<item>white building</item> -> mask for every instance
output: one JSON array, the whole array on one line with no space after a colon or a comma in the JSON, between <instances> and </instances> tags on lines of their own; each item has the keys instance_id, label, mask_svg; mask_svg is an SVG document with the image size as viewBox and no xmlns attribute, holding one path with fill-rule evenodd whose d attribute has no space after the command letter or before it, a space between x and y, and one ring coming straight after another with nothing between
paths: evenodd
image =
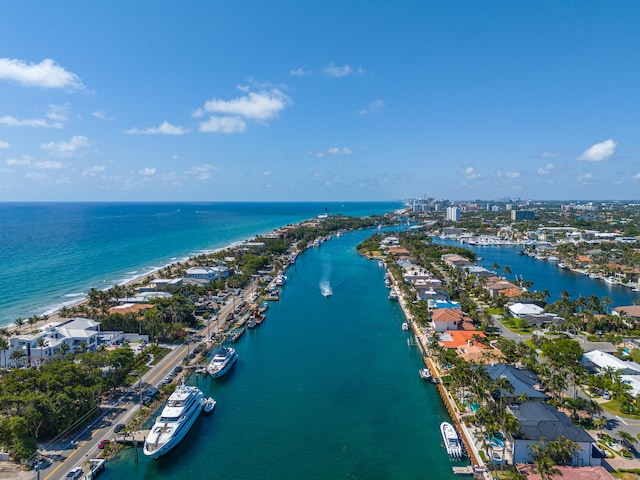
<instances>
[{"instance_id":1,"label":"white building","mask_svg":"<svg viewBox=\"0 0 640 480\"><path fill-rule=\"evenodd\" d=\"M223 265L216 266L196 267L189 268L186 272L186 278L201 280L211 281L218 280L222 278L227 278L229 275L229 270L227 266Z\"/></svg>"},{"instance_id":2,"label":"white building","mask_svg":"<svg viewBox=\"0 0 640 480\"><path fill-rule=\"evenodd\" d=\"M460 209L455 206L451 206L446 208L446 220L456 222L460 220Z\"/></svg>"},{"instance_id":3,"label":"white building","mask_svg":"<svg viewBox=\"0 0 640 480\"><path fill-rule=\"evenodd\" d=\"M14 336L9 338L9 351L3 352L0 365L9 367L14 367L19 365L35 365L55 356L64 348L71 352L92 351L96 350L100 331L100 323L86 318L73 318L59 324L50 324L36 333ZM16 350L23 354L18 361L14 357ZM5 352L7 360L5 366L4 364ZM68 347L62 347L63 343Z\"/></svg>"}]
</instances>

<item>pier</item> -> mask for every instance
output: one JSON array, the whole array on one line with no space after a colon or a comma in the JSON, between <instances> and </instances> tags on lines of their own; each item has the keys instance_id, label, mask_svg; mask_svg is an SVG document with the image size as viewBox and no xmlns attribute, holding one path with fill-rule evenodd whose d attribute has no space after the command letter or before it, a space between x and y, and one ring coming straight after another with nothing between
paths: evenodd
<instances>
[{"instance_id":1,"label":"pier","mask_svg":"<svg viewBox=\"0 0 640 480\"><path fill-rule=\"evenodd\" d=\"M142 445L150 432L150 430L139 430L132 432L125 435L116 435L113 441L120 444L129 445L133 445L135 444Z\"/></svg>"}]
</instances>

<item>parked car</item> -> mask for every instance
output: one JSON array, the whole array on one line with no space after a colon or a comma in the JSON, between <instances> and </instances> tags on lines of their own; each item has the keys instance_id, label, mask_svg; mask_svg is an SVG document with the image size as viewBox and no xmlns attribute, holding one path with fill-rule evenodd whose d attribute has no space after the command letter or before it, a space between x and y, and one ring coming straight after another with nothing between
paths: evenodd
<instances>
[{"instance_id":1,"label":"parked car","mask_svg":"<svg viewBox=\"0 0 640 480\"><path fill-rule=\"evenodd\" d=\"M117 424L114 428L114 433L118 433L120 432L126 427L125 424L119 423L121 424Z\"/></svg>"},{"instance_id":2,"label":"parked car","mask_svg":"<svg viewBox=\"0 0 640 480\"><path fill-rule=\"evenodd\" d=\"M104 439L100 441L97 446L98 446L99 449L103 449L110 441L108 439Z\"/></svg>"},{"instance_id":3,"label":"parked car","mask_svg":"<svg viewBox=\"0 0 640 480\"><path fill-rule=\"evenodd\" d=\"M611 400L611 394L608 390L604 390L602 394L602 398L606 400Z\"/></svg>"}]
</instances>

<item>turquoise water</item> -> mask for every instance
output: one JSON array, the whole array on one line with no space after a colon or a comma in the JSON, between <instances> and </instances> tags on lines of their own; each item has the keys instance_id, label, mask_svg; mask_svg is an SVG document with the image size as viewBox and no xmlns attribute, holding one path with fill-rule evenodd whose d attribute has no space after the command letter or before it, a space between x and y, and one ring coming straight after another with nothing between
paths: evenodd
<instances>
[{"instance_id":1,"label":"turquoise water","mask_svg":"<svg viewBox=\"0 0 640 480\"><path fill-rule=\"evenodd\" d=\"M398 203L341 203L322 203L55 203L28 204L0 203L0 317L0 326L10 324L18 317L27 318L35 314L49 313L65 304L78 302L90 288L103 289L144 274L177 260L246 239L260 233L264 234L278 227L313 217L324 212L357 216L386 213L403 206Z\"/></svg>"},{"instance_id":2,"label":"turquoise water","mask_svg":"<svg viewBox=\"0 0 640 480\"><path fill-rule=\"evenodd\" d=\"M139 463L135 464L131 447L110 463L101 479L165 479L207 478L280 480L375 479L452 479L451 463L444 450L439 430L439 423L448 418L434 385L420 380L417 370L423 366L416 347L408 345L409 334L401 330L402 316L397 304L388 301L382 275L377 263L357 256L354 246L371 232L354 232L304 252L288 273L289 278L279 302L271 302L266 319L260 327L245 334L236 346L240 358L228 375L218 380L200 376L198 384L207 396L213 396L218 402L213 415L201 417L179 446L157 462L140 455ZM326 299L321 293L319 284L322 280L330 282L334 294Z\"/></svg>"}]
</instances>

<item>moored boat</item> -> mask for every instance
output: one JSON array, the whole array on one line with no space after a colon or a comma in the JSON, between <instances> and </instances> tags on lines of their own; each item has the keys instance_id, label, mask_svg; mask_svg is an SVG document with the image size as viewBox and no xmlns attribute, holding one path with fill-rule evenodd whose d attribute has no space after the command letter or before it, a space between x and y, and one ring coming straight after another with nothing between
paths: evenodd
<instances>
[{"instance_id":1,"label":"moored boat","mask_svg":"<svg viewBox=\"0 0 640 480\"><path fill-rule=\"evenodd\" d=\"M213 397L209 397L205 399L204 398L201 400L203 407L203 411L208 414L212 412L215 407L216 403L215 399L211 398Z\"/></svg>"},{"instance_id":2,"label":"moored boat","mask_svg":"<svg viewBox=\"0 0 640 480\"><path fill-rule=\"evenodd\" d=\"M228 347L223 347L220 351L216 353L207 367L207 371L212 377L217 378L225 374L237 360L237 354L234 348Z\"/></svg>"},{"instance_id":3,"label":"moored boat","mask_svg":"<svg viewBox=\"0 0 640 480\"><path fill-rule=\"evenodd\" d=\"M441 422L440 428L446 450L449 455L456 458L461 458L463 454L462 444L454 427L450 423L446 422Z\"/></svg>"},{"instance_id":4,"label":"moored boat","mask_svg":"<svg viewBox=\"0 0 640 480\"><path fill-rule=\"evenodd\" d=\"M153 425L144 443L143 453L155 459L165 454L180 442L187 433L203 409L203 393L195 386L186 386L182 382L170 396L167 403Z\"/></svg>"},{"instance_id":5,"label":"moored boat","mask_svg":"<svg viewBox=\"0 0 640 480\"><path fill-rule=\"evenodd\" d=\"M427 368L423 368L419 370L419 374L420 378L426 380L430 380L432 379L432 375L429 369Z\"/></svg>"}]
</instances>

